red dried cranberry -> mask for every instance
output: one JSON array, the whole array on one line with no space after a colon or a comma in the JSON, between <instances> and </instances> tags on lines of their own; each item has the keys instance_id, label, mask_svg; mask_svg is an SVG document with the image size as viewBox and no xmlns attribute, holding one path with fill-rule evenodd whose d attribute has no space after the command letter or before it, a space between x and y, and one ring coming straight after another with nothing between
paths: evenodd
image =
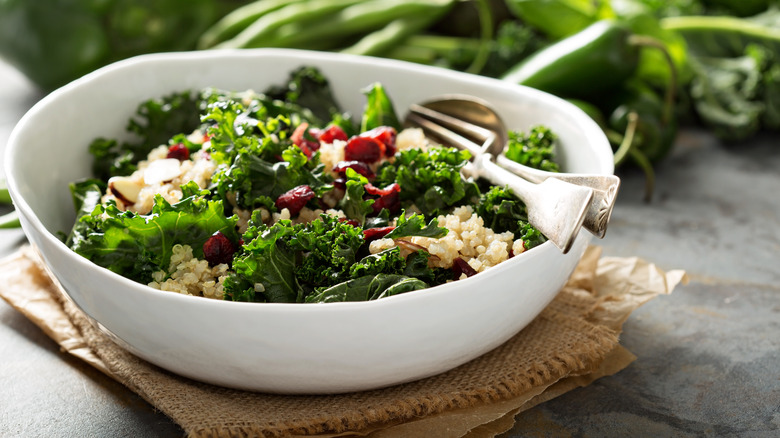
<instances>
[{"instance_id":1,"label":"red dried cranberry","mask_svg":"<svg viewBox=\"0 0 780 438\"><path fill-rule=\"evenodd\" d=\"M189 159L190 153L188 148L182 143L177 143L172 145L168 149L167 158L173 158L182 161Z\"/></svg>"},{"instance_id":2,"label":"red dried cranberry","mask_svg":"<svg viewBox=\"0 0 780 438\"><path fill-rule=\"evenodd\" d=\"M372 205L373 213L377 214L384 208L385 208L392 212L400 209L400 186L396 183L391 184L382 189L380 189L369 183L364 185L364 189L369 197L376 199Z\"/></svg>"},{"instance_id":3,"label":"red dried cranberry","mask_svg":"<svg viewBox=\"0 0 780 438\"><path fill-rule=\"evenodd\" d=\"M308 123L301 123L293 132L290 138L293 143L297 146L305 153L308 158L312 158L311 157L314 151L318 150L320 145L318 141L307 138Z\"/></svg>"},{"instance_id":4,"label":"red dried cranberry","mask_svg":"<svg viewBox=\"0 0 780 438\"><path fill-rule=\"evenodd\" d=\"M382 196L390 195L395 192L400 192L401 188L397 183L393 183L381 189L377 187L370 183L364 185L365 192L371 195Z\"/></svg>"},{"instance_id":5,"label":"red dried cranberry","mask_svg":"<svg viewBox=\"0 0 780 438\"><path fill-rule=\"evenodd\" d=\"M336 140L347 141L348 137L344 130L340 126L334 125L330 125L324 129L318 132L315 136L317 138L322 142L328 144L332 144Z\"/></svg>"},{"instance_id":6,"label":"red dried cranberry","mask_svg":"<svg viewBox=\"0 0 780 438\"><path fill-rule=\"evenodd\" d=\"M344 151L346 161L358 161L366 163L373 163L379 160L382 156L384 152L384 144L377 140L366 137L355 136L349 139Z\"/></svg>"},{"instance_id":7,"label":"red dried cranberry","mask_svg":"<svg viewBox=\"0 0 780 438\"><path fill-rule=\"evenodd\" d=\"M400 199L397 191L393 193L377 198L371 206L374 214L379 214L383 208L393 212L400 210Z\"/></svg>"},{"instance_id":8,"label":"red dried cranberry","mask_svg":"<svg viewBox=\"0 0 780 438\"><path fill-rule=\"evenodd\" d=\"M375 174L367 164L363 162L357 161L341 161L335 164L332 170L336 173L344 177L347 168L351 168L359 174L369 179L374 178Z\"/></svg>"},{"instance_id":9,"label":"red dried cranberry","mask_svg":"<svg viewBox=\"0 0 780 438\"><path fill-rule=\"evenodd\" d=\"M356 227L360 226L359 222L355 220L351 219L343 218L339 218L339 222L347 223L348 224L354 226L352 227Z\"/></svg>"},{"instance_id":10,"label":"red dried cranberry","mask_svg":"<svg viewBox=\"0 0 780 438\"><path fill-rule=\"evenodd\" d=\"M364 240L367 242L385 237L388 234L396 227L392 226L387 226L385 227L369 228L363 230Z\"/></svg>"},{"instance_id":11,"label":"red dried cranberry","mask_svg":"<svg viewBox=\"0 0 780 438\"><path fill-rule=\"evenodd\" d=\"M396 140L397 132L395 128L388 126L381 126L360 134L360 137L372 138L382 143L385 147L384 152L385 156L390 157L394 155L397 149L396 146Z\"/></svg>"},{"instance_id":12,"label":"red dried cranberry","mask_svg":"<svg viewBox=\"0 0 780 438\"><path fill-rule=\"evenodd\" d=\"M455 275L455 279L459 279L463 273L468 277L470 277L478 273L463 259L459 257L453 260L453 265L452 269Z\"/></svg>"},{"instance_id":13,"label":"red dried cranberry","mask_svg":"<svg viewBox=\"0 0 780 438\"><path fill-rule=\"evenodd\" d=\"M333 182L334 187L338 189L345 190L346 188L346 183L347 179L344 177L337 177Z\"/></svg>"},{"instance_id":14,"label":"red dried cranberry","mask_svg":"<svg viewBox=\"0 0 780 438\"><path fill-rule=\"evenodd\" d=\"M310 199L315 197L314 191L307 185L300 185L280 195L275 202L275 204L280 210L286 207L289 211L291 216L297 215Z\"/></svg>"},{"instance_id":15,"label":"red dried cranberry","mask_svg":"<svg viewBox=\"0 0 780 438\"><path fill-rule=\"evenodd\" d=\"M230 264L237 249L233 242L229 239L221 232L217 231L203 243L203 248L204 258L208 261L209 265L213 267L219 264Z\"/></svg>"}]
</instances>

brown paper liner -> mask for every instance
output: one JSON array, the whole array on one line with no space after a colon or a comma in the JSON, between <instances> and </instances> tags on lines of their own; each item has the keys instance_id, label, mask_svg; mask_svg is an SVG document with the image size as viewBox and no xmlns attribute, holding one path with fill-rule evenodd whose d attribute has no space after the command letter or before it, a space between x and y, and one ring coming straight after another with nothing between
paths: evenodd
<instances>
[{"instance_id":1,"label":"brown paper liner","mask_svg":"<svg viewBox=\"0 0 780 438\"><path fill-rule=\"evenodd\" d=\"M512 428L516 414L594 380L618 372L636 358L617 343L621 327L632 311L657 295L670 293L677 284L686 280L683 271L664 272L653 265L638 259L602 258L599 247L589 248L568 283L547 308L529 325L506 343L467 364L433 377L384 389L336 395L300 396L271 395L224 388L193 381L165 371L140 359L119 347L93 326L89 319L71 302L51 278L33 249L26 247L0 262L0 296L39 326L66 351L84 360L134 391L182 427L188 436L280 436L459 437L494 436Z\"/></svg>"}]
</instances>

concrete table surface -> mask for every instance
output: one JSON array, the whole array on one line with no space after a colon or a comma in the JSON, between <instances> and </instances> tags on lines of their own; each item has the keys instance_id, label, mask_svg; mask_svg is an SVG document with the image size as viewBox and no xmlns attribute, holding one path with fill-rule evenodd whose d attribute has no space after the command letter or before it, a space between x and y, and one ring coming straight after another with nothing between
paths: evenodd
<instances>
[{"instance_id":1,"label":"concrete table surface","mask_svg":"<svg viewBox=\"0 0 780 438\"><path fill-rule=\"evenodd\" d=\"M766 136L739 145L723 145L704 131L683 131L671 157L658 165L656 194L651 204L642 201L644 178L640 172L627 169L620 172L623 184L606 238L595 242L603 247L605 255L642 257L666 269L685 269L692 280L669 296L658 297L633 313L624 326L621 343L639 358L621 372L574 391L518 415L516 426L503 437L550 436L655 436L674 437L725 436L780 437L780 195L780 136ZM184 435L181 429L135 394L88 365L60 351L56 344L24 317L0 299L0 436L34 437L105 436L163 437ZM0 60L0 153L17 121L42 96L26 79ZM26 240L20 230L0 230L0 257L11 253Z\"/></svg>"}]
</instances>

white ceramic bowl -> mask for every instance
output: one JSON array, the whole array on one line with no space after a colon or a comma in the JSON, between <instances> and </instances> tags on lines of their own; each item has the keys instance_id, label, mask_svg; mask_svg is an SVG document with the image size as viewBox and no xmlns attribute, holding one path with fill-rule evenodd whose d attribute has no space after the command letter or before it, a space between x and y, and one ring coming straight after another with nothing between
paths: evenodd
<instances>
[{"instance_id":1,"label":"white ceramic bowl","mask_svg":"<svg viewBox=\"0 0 780 438\"><path fill-rule=\"evenodd\" d=\"M74 217L68 183L91 174L87 146L95 136L122 136L126 122L141 101L173 92L212 86L233 90L260 89L282 82L295 67L313 64L326 74L342 107L360 115L366 98L359 90L378 80L384 84L401 116L409 104L445 93L467 93L485 98L497 107L510 129L525 129L535 124L548 124L560 137L559 158L567 171L611 174L613 170L610 145L596 124L573 105L547 94L492 79L394 61L306 51L263 49L147 55L113 64L57 90L36 104L15 127L7 147L6 172L11 193L26 234L74 302L120 345L153 364L193 379L230 387L280 393L332 393L371 389L419 379L449 370L495 348L520 331L552 300L573 270L591 237L583 230L570 252L564 255L549 242L473 277L433 288L369 302L321 304L263 304L219 301L158 291L112 273L71 252L56 235L70 230Z\"/></svg>"}]
</instances>

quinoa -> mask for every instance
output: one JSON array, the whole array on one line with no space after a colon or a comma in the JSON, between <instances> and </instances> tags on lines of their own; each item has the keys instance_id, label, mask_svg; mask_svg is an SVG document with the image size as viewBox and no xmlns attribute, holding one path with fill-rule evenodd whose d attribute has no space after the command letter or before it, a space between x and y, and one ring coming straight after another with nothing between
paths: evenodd
<instances>
[{"instance_id":1,"label":"quinoa","mask_svg":"<svg viewBox=\"0 0 780 438\"><path fill-rule=\"evenodd\" d=\"M126 210L141 214L148 214L153 207L155 195L160 194L168 203L175 203L181 200L182 194L180 186L193 180L201 189L207 187L216 169L216 165L209 158L209 154L203 149L193 154L190 159L180 161L175 169L177 160L167 159L168 146L162 145L149 152L147 159L138 162L138 169L129 176L121 178L140 188L136 199L129 200L134 202L127 202L122 196L118 196L110 189L102 198L103 203L113 199L120 210ZM166 164L170 164L174 169L175 176L161 181L149 178L149 168L162 160L166 160Z\"/></svg>"},{"instance_id":2,"label":"quinoa","mask_svg":"<svg viewBox=\"0 0 780 438\"><path fill-rule=\"evenodd\" d=\"M168 272L160 271L153 273L153 281L147 285L160 290L210 298L223 299L224 292L223 287L224 281L227 277L229 268L227 264L221 264L211 267L207 261L194 258L192 247L178 244L173 246Z\"/></svg>"},{"instance_id":3,"label":"quinoa","mask_svg":"<svg viewBox=\"0 0 780 438\"><path fill-rule=\"evenodd\" d=\"M481 272L510 258L510 254L515 255L524 251L523 241L519 239L515 240L512 232L496 233L491 229L484 226L484 220L476 214L471 206L462 206L454 209L451 214L438 216L438 225L449 229L448 235L437 239L417 236L409 237L408 241L423 248L432 256L428 261L431 266L443 268L452 268L455 258L462 258L477 272ZM369 251L373 254L399 245L392 239L377 239L369 244Z\"/></svg>"}]
</instances>

